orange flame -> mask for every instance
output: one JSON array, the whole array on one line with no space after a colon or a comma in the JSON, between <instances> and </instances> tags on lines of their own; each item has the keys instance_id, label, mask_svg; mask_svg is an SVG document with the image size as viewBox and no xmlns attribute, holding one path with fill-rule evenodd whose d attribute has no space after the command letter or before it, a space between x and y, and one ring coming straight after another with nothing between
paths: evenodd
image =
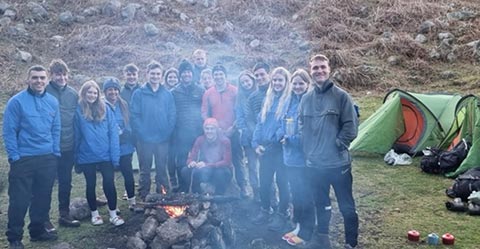
<instances>
[{"instance_id":1,"label":"orange flame","mask_svg":"<svg viewBox=\"0 0 480 249\"><path fill-rule=\"evenodd\" d=\"M176 218L182 216L185 212L186 208L188 208L188 206L186 205L182 206L165 206L163 207L167 214L172 218Z\"/></svg>"}]
</instances>

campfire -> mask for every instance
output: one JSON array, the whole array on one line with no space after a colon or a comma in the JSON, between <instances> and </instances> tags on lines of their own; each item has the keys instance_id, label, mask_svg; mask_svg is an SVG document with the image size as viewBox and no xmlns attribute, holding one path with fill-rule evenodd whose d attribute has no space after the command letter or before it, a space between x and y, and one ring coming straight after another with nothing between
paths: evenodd
<instances>
[{"instance_id":1,"label":"campfire","mask_svg":"<svg viewBox=\"0 0 480 249\"><path fill-rule=\"evenodd\" d=\"M166 189L162 187L160 194L149 194L146 198L145 202L139 204L145 206L145 220L141 227L141 230L128 239L127 248L131 249L160 248L227 248L234 246L235 238L230 219L233 208L231 202L237 200L239 197L223 196L212 196L199 194L179 193L167 193Z\"/></svg>"}]
</instances>

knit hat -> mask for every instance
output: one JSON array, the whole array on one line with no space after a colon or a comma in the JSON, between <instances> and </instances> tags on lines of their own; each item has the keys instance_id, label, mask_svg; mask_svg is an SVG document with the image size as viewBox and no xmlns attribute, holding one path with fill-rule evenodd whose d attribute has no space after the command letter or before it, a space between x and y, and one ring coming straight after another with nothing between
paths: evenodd
<instances>
[{"instance_id":1,"label":"knit hat","mask_svg":"<svg viewBox=\"0 0 480 249\"><path fill-rule=\"evenodd\" d=\"M111 78L107 78L103 83L103 89L104 93L108 88L115 88L119 90L120 90L120 82L117 78L113 77L109 77Z\"/></svg>"},{"instance_id":2,"label":"knit hat","mask_svg":"<svg viewBox=\"0 0 480 249\"><path fill-rule=\"evenodd\" d=\"M216 127L218 127L219 126L218 121L214 118L208 118L204 121L203 125L204 127L208 125L212 125Z\"/></svg>"},{"instance_id":3,"label":"knit hat","mask_svg":"<svg viewBox=\"0 0 480 249\"><path fill-rule=\"evenodd\" d=\"M225 74L228 74L226 73L226 69L221 63L217 63L212 69L212 74L216 72L217 71L221 71Z\"/></svg>"},{"instance_id":4,"label":"knit hat","mask_svg":"<svg viewBox=\"0 0 480 249\"><path fill-rule=\"evenodd\" d=\"M179 75L180 75L185 71L192 71L193 73L193 68L192 64L188 61L184 59L185 60L182 60L179 66L178 71Z\"/></svg>"}]
</instances>

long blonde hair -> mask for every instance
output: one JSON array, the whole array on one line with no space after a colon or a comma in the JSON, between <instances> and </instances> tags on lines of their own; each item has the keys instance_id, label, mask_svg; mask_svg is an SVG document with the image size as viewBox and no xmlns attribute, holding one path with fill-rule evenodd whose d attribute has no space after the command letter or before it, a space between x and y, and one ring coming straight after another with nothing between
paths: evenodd
<instances>
[{"instance_id":1,"label":"long blonde hair","mask_svg":"<svg viewBox=\"0 0 480 249\"><path fill-rule=\"evenodd\" d=\"M291 76L289 71L283 67L276 67L270 74L270 81L263 106L261 112L261 120L262 124L266 119L267 113L269 111L273 104L275 96L275 92L273 88L272 80L274 75L278 74L282 75L285 79L285 86L282 92L277 109L275 111L275 119L278 120L282 117L284 105L289 101L290 97L291 86L290 81Z\"/></svg>"},{"instance_id":2,"label":"long blonde hair","mask_svg":"<svg viewBox=\"0 0 480 249\"><path fill-rule=\"evenodd\" d=\"M84 117L87 121L92 121L99 122L105 119L106 112L106 108L105 101L101 97L101 92L99 87L97 83L93 80L89 80L83 84L80 90L79 103L82 113ZM96 89L98 93L97 98L95 102L91 104L86 100L86 95L88 90L92 87Z\"/></svg>"}]
</instances>

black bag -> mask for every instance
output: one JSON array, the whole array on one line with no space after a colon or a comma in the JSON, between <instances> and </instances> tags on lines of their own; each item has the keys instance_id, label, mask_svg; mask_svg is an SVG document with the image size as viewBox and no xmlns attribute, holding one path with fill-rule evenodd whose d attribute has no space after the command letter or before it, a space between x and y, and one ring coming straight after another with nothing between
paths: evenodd
<instances>
[{"instance_id":1,"label":"black bag","mask_svg":"<svg viewBox=\"0 0 480 249\"><path fill-rule=\"evenodd\" d=\"M476 167L469 170L462 174L456 178L454 184L449 188L446 191L447 196L454 198L459 197L464 201L468 201L469 195L474 191L480 191L480 167Z\"/></svg>"},{"instance_id":2,"label":"black bag","mask_svg":"<svg viewBox=\"0 0 480 249\"><path fill-rule=\"evenodd\" d=\"M438 174L443 174L455 171L466 157L467 156L470 145L465 139L463 139L449 151L443 151L437 148L427 149L431 152L422 157L421 163L421 167L423 171L427 173Z\"/></svg>"}]
</instances>

